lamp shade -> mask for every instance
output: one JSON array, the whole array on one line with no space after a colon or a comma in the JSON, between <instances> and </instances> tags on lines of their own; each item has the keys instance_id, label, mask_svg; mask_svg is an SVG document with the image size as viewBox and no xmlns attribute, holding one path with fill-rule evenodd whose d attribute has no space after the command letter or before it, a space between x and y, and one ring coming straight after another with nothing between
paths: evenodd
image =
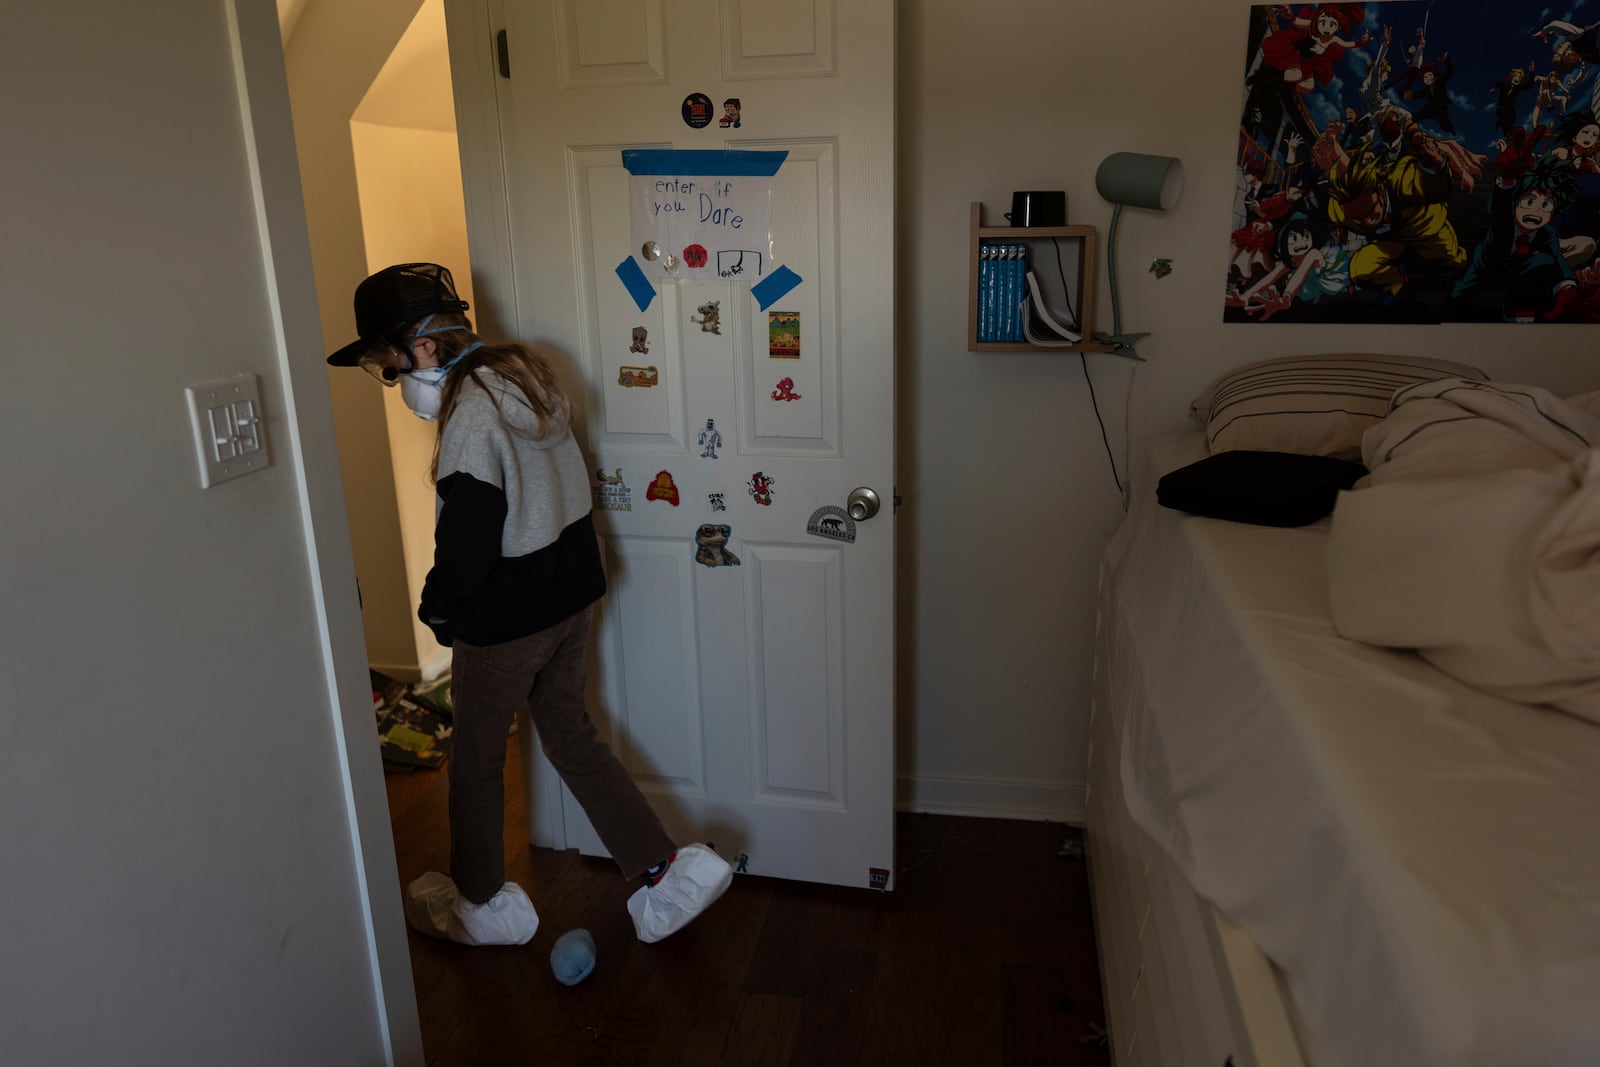
<instances>
[{"instance_id":1,"label":"lamp shade","mask_svg":"<svg viewBox=\"0 0 1600 1067\"><path fill-rule=\"evenodd\" d=\"M1107 157L1098 168L1095 180L1097 190L1104 199L1114 204L1164 211L1173 208L1182 189L1184 174L1182 163L1176 158L1125 152L1117 152Z\"/></svg>"}]
</instances>

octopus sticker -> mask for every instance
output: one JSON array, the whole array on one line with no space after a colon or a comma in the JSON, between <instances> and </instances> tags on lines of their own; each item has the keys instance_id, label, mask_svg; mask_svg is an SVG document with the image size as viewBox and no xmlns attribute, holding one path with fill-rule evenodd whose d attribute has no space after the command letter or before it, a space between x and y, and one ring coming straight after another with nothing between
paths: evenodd
<instances>
[{"instance_id":1,"label":"octopus sticker","mask_svg":"<svg viewBox=\"0 0 1600 1067\"><path fill-rule=\"evenodd\" d=\"M776 401L794 401L802 398L801 394L795 393L793 378L786 377L777 382L777 387L771 394L771 400Z\"/></svg>"},{"instance_id":2,"label":"octopus sticker","mask_svg":"<svg viewBox=\"0 0 1600 1067\"><path fill-rule=\"evenodd\" d=\"M680 501L679 491L670 472L662 469L647 488L646 494L647 500L664 500L676 508Z\"/></svg>"}]
</instances>

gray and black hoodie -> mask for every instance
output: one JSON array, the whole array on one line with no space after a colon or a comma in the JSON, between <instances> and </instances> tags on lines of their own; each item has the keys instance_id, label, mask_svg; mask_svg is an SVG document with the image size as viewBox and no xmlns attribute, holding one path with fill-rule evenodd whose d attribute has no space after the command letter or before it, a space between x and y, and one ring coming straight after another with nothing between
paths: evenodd
<instances>
[{"instance_id":1,"label":"gray and black hoodie","mask_svg":"<svg viewBox=\"0 0 1600 1067\"><path fill-rule=\"evenodd\" d=\"M456 639L475 645L497 644L538 632L578 613L605 593L605 579L591 516L592 499L586 465L568 426L551 427L541 441L530 438L540 422L516 385L483 367L476 373L500 401L498 411L486 388L470 377L463 381L442 437L437 474L437 511L434 564L426 578L418 614L446 647Z\"/></svg>"}]
</instances>

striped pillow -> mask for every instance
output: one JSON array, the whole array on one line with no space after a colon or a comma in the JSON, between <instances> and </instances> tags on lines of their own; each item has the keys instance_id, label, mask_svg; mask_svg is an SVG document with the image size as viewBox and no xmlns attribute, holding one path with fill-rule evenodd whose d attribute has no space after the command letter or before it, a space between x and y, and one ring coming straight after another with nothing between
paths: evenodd
<instances>
[{"instance_id":1,"label":"striped pillow","mask_svg":"<svg viewBox=\"0 0 1600 1067\"><path fill-rule=\"evenodd\" d=\"M1191 404L1191 416L1204 424L1211 453L1235 450L1283 452L1360 460L1363 432L1387 415L1390 398L1397 389L1419 382L1451 376L1486 381L1488 376L1476 368L1448 360L1376 354L1331 354L1276 358L1249 364L1223 375Z\"/></svg>"}]
</instances>

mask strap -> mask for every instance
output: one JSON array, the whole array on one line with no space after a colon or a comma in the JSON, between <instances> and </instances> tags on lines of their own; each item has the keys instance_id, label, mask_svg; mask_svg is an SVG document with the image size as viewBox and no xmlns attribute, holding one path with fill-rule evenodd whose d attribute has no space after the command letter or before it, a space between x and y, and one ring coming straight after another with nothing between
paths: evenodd
<instances>
[{"instance_id":1,"label":"mask strap","mask_svg":"<svg viewBox=\"0 0 1600 1067\"><path fill-rule=\"evenodd\" d=\"M464 349L448 362L440 366L440 371L447 371L468 354L484 346L484 342L478 341ZM436 331L433 332L447 332L447 330L464 329L463 327L450 327L446 330Z\"/></svg>"}]
</instances>

